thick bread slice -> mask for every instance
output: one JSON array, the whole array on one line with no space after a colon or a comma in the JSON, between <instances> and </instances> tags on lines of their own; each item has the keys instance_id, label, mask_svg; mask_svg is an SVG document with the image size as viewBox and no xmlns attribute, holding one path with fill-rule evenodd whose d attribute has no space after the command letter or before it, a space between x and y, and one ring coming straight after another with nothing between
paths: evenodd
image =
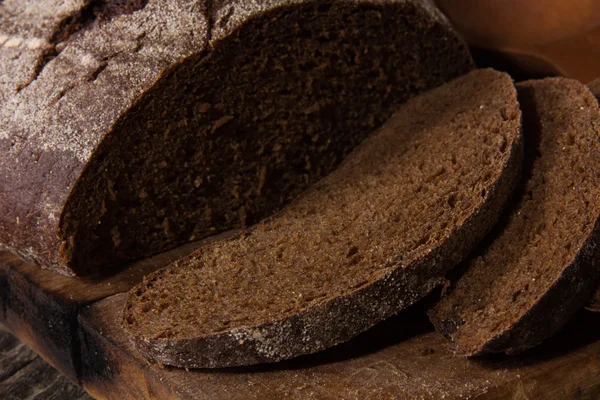
<instances>
[{"instance_id":1,"label":"thick bread slice","mask_svg":"<svg viewBox=\"0 0 600 400\"><path fill-rule=\"evenodd\" d=\"M600 312L600 287L598 287L592 297L586 306L586 309L596 312ZM597 99L600 101L600 79L597 79L592 82L588 84L588 86Z\"/></svg>"},{"instance_id":2,"label":"thick bread slice","mask_svg":"<svg viewBox=\"0 0 600 400\"><path fill-rule=\"evenodd\" d=\"M0 75L0 248L66 274L100 273L128 259L145 256L224 230L258 221L275 211L334 168L365 136L383 123L398 105L415 94L437 86L472 69L469 51L429 0L169 0L5 0L0 2L0 63L8 72Z\"/></svg>"},{"instance_id":3,"label":"thick bread slice","mask_svg":"<svg viewBox=\"0 0 600 400\"><path fill-rule=\"evenodd\" d=\"M600 275L598 241L600 232L600 113L597 101L586 87L577 81L556 78L539 81L529 81L518 85L519 97L523 112L526 162L524 169L524 179L517 193L516 201L507 214L504 223L485 249L466 264L464 273L448 287L441 299L428 313L437 330L450 337L459 354L471 356L492 352L518 353L536 345L557 331L590 297Z\"/></svg>"},{"instance_id":4,"label":"thick bread slice","mask_svg":"<svg viewBox=\"0 0 600 400\"><path fill-rule=\"evenodd\" d=\"M338 169L315 185L282 212L248 232L231 240L206 247L164 269L147 277L143 283L131 290L124 310L123 327L141 353L160 363L183 367L220 367L276 361L318 351L347 340L422 298L440 283L446 272L468 254L496 221L517 179L522 157L519 110L514 87L508 75L490 70L479 70L408 102L378 131L357 148Z\"/></svg>"}]
</instances>

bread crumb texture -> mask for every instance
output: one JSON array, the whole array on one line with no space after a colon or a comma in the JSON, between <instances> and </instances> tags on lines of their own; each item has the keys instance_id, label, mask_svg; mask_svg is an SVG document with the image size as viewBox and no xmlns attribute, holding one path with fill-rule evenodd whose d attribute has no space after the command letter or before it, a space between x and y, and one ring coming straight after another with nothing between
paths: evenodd
<instances>
[{"instance_id":1,"label":"bread crumb texture","mask_svg":"<svg viewBox=\"0 0 600 400\"><path fill-rule=\"evenodd\" d=\"M489 240L489 245L465 265L463 273L429 313L437 329L449 336L455 343L457 352L466 355L476 355L491 352L517 353L533 346L556 332L589 297L600 275L598 260L598 239L600 208L600 113L597 102L586 87L575 81L557 78L518 84L519 98L523 110L526 159L522 182L517 190L516 197L499 228Z\"/></svg>"},{"instance_id":2,"label":"bread crumb texture","mask_svg":"<svg viewBox=\"0 0 600 400\"><path fill-rule=\"evenodd\" d=\"M0 236L1 248L63 273L84 275L110 272L127 261L146 256L229 229L253 224L285 206L306 188L335 168L365 137L381 125L399 105L416 94L431 89L472 69L469 50L439 13L420 1L375 0L329 1L303 0L236 1L156 0L7 0L0 2L0 61L15 73L0 75Z\"/></svg>"},{"instance_id":3,"label":"bread crumb texture","mask_svg":"<svg viewBox=\"0 0 600 400\"><path fill-rule=\"evenodd\" d=\"M492 225L514 184L520 160L520 113L513 84L508 75L489 70L479 70L409 101L379 130L359 146L338 169L311 188L283 211L233 239L207 246L148 278L130 292L124 313L124 327L145 354L165 364L184 366L221 366L273 361L315 351L346 340L418 300L439 283L445 272L464 257Z\"/></svg>"}]
</instances>

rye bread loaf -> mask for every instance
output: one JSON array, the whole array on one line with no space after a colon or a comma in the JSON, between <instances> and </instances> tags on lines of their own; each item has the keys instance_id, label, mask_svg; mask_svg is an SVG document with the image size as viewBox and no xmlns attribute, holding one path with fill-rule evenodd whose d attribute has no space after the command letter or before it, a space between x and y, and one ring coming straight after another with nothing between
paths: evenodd
<instances>
[{"instance_id":1,"label":"rye bread loaf","mask_svg":"<svg viewBox=\"0 0 600 400\"><path fill-rule=\"evenodd\" d=\"M318 351L347 340L422 298L438 285L447 271L466 256L495 222L518 177L521 159L520 113L512 80L508 75L490 70L479 70L409 101L384 126L365 141L334 171L273 217L235 238L204 247L170 266L149 276L129 293L123 316L123 327L141 353L159 363L182 367L219 367L272 362Z\"/></svg>"},{"instance_id":2,"label":"rye bread loaf","mask_svg":"<svg viewBox=\"0 0 600 400\"><path fill-rule=\"evenodd\" d=\"M596 312L600 312L600 287L596 289L596 290L591 299L586 306L586 309ZM591 91L600 102L600 79L596 79L588 85Z\"/></svg>"},{"instance_id":3,"label":"rye bread loaf","mask_svg":"<svg viewBox=\"0 0 600 400\"><path fill-rule=\"evenodd\" d=\"M597 102L588 89L579 82L562 78L530 81L517 85L522 109L525 144L525 162L523 180L517 190L515 203L510 207L498 231L489 240L489 245L464 265L464 272L447 287L442 297L428 312L437 330L451 338L458 354L472 356L493 352L518 353L536 345L556 332L590 297L597 284L600 273L598 242L600 231L600 112Z\"/></svg>"},{"instance_id":4,"label":"rye bread loaf","mask_svg":"<svg viewBox=\"0 0 600 400\"><path fill-rule=\"evenodd\" d=\"M180 0L7 0L0 2L0 62L11 74L0 73L0 248L65 274L99 273L128 259L149 255L185 242L262 219L334 168L364 137L388 118L397 105L418 92L437 86L469 70L472 63L466 47L428 0L216 0L212 1Z\"/></svg>"}]
</instances>

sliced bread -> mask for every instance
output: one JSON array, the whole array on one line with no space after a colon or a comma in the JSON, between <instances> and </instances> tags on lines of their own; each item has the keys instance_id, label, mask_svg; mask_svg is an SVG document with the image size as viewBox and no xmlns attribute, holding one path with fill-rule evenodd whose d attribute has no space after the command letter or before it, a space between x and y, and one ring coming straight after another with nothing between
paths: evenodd
<instances>
[{"instance_id":1,"label":"sliced bread","mask_svg":"<svg viewBox=\"0 0 600 400\"><path fill-rule=\"evenodd\" d=\"M539 343L557 331L590 297L597 284L600 273L598 242L600 231L600 112L597 101L587 88L579 82L562 78L555 78L538 81L529 81L517 85L522 109L526 159L522 183L517 190L516 199L498 230L489 240L489 245L465 264L463 273L449 284L441 298L428 313L437 330L453 340L457 354L472 356L493 352L519 353Z\"/></svg>"},{"instance_id":2,"label":"sliced bread","mask_svg":"<svg viewBox=\"0 0 600 400\"><path fill-rule=\"evenodd\" d=\"M0 73L0 248L65 274L104 273L129 259L150 255L187 241L255 222L273 213L331 170L371 132L389 118L396 106L415 94L437 86L472 69L468 50L430 0L286 0L248 1L132 0L110 1L0 0L0 61L9 74Z\"/></svg>"},{"instance_id":3,"label":"sliced bread","mask_svg":"<svg viewBox=\"0 0 600 400\"><path fill-rule=\"evenodd\" d=\"M168 267L149 276L130 292L124 309L123 327L141 353L159 363L182 367L225 367L276 361L318 351L347 340L422 298L440 283L445 273L468 254L496 221L517 180L522 157L519 108L513 83L508 75L490 70L478 70L408 102L379 130L354 151L337 170L319 182L283 211L236 238L205 247Z\"/></svg>"}]
</instances>

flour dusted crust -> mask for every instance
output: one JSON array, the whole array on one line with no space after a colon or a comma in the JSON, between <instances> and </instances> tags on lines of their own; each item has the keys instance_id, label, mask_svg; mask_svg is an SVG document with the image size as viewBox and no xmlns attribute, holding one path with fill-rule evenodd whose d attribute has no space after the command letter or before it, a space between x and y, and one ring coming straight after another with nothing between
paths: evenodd
<instances>
[{"instance_id":1,"label":"flour dusted crust","mask_svg":"<svg viewBox=\"0 0 600 400\"><path fill-rule=\"evenodd\" d=\"M148 276L129 292L123 315L123 327L139 351L150 359L163 364L181 367L226 367L278 361L321 350L347 340L417 301L439 285L447 271L466 256L495 223L517 180L522 159L521 123L515 88L509 76L492 70L478 70L410 100L379 130L362 143L338 168L273 217L235 238L206 246L162 270Z\"/></svg>"},{"instance_id":2,"label":"flour dusted crust","mask_svg":"<svg viewBox=\"0 0 600 400\"><path fill-rule=\"evenodd\" d=\"M473 65L465 45L429 2L401 0L278 1L100 0L4 0L0 5L0 61L16 73L0 77L0 236L1 248L64 274L99 274L131 258L141 257L230 228L246 225L272 213L337 165L351 149L390 115L397 105L413 95L436 86L469 70Z\"/></svg>"}]
</instances>

